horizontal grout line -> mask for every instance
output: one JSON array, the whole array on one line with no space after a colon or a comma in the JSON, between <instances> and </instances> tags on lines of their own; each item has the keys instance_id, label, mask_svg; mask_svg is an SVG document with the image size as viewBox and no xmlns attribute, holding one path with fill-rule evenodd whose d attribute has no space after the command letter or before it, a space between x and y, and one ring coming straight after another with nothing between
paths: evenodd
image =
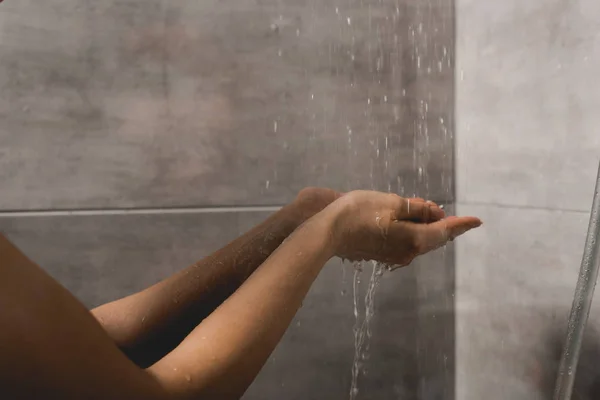
<instances>
[{"instance_id":1,"label":"horizontal grout line","mask_svg":"<svg viewBox=\"0 0 600 400\"><path fill-rule=\"evenodd\" d=\"M501 208L508 209L536 210L539 211L553 211L575 213L586 214L590 214L591 210L588 211L576 209L559 208L547 207L542 207L526 205L507 204L495 203L479 202L475 202L457 201L456 205L458 206L462 205L473 206L484 206Z\"/></svg>"},{"instance_id":2,"label":"horizontal grout line","mask_svg":"<svg viewBox=\"0 0 600 400\"><path fill-rule=\"evenodd\" d=\"M279 210L283 206L230 206L226 207L200 207L146 208L124 209L91 209L69 210L27 210L5 211L0 211L0 218L13 217L45 217L68 216L99 216L122 215L149 215L172 214L208 214L234 212L274 212Z\"/></svg>"},{"instance_id":3,"label":"horizontal grout line","mask_svg":"<svg viewBox=\"0 0 600 400\"><path fill-rule=\"evenodd\" d=\"M213 213L242 212L273 212L277 211L283 207L283 205L267 205L265 206L220 206L190 207L186 206L180 207L158 207L136 208L78 209L60 209L56 210L48 209L35 209L29 210L25 209L17 210L0 210L0 218L13 217L43 217L66 216L91 216L114 215L148 215L171 214L190 214ZM441 205L451 205L455 203L450 200L430 200Z\"/></svg>"}]
</instances>

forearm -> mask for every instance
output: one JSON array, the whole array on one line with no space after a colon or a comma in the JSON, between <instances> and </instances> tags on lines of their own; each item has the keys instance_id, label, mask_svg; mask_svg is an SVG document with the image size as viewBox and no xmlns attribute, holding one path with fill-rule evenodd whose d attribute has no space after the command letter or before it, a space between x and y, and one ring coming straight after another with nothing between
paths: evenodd
<instances>
[{"instance_id":1,"label":"forearm","mask_svg":"<svg viewBox=\"0 0 600 400\"><path fill-rule=\"evenodd\" d=\"M140 365L149 365L174 348L187 334L240 286L302 221L305 217L294 203L278 211L258 226L211 255L167 279L143 291L97 308L93 313L116 343L126 354Z\"/></svg>"},{"instance_id":2,"label":"forearm","mask_svg":"<svg viewBox=\"0 0 600 400\"><path fill-rule=\"evenodd\" d=\"M323 212L295 231L238 290L207 318L173 351L151 368L152 372L158 375L170 391L180 391L182 398L187 398L187 394L202 395L206 398L235 399L241 396L252 381L284 333L317 275L329 258L333 257L333 246L331 238L332 217Z\"/></svg>"}]
</instances>

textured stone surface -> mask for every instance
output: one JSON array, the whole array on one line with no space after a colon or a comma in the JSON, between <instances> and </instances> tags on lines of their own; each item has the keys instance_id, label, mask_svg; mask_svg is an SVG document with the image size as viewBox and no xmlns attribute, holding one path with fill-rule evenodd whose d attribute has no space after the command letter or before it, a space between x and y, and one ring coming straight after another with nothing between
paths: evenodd
<instances>
[{"instance_id":1,"label":"textured stone surface","mask_svg":"<svg viewBox=\"0 0 600 400\"><path fill-rule=\"evenodd\" d=\"M588 211L600 155L599 113L600 93L595 86L600 58L600 38L597 33L597 22L600 17L600 3L594 0L578 0L486 1L458 0L457 6L457 187L460 202L555 208Z\"/></svg>"},{"instance_id":2,"label":"textured stone surface","mask_svg":"<svg viewBox=\"0 0 600 400\"><path fill-rule=\"evenodd\" d=\"M461 0L456 2L457 23L456 106L457 135L456 144L458 212L480 215L484 220L484 228L457 243L457 398L466 400L491 399L551 399L567 320L581 259L600 151L600 136L597 131L600 98L595 86L600 58L597 22L600 15L600 4L592 0L561 1L549 0L488 2ZM599 380L596 367L600 356L599 320L596 304L591 313L591 323L586 332L573 398L591 399L600 398Z\"/></svg>"},{"instance_id":3,"label":"textured stone surface","mask_svg":"<svg viewBox=\"0 0 600 400\"><path fill-rule=\"evenodd\" d=\"M300 188L309 185L390 190L452 201L453 18L451 0L418 2L379 0L341 2L253 0L227 2L111 0L98 3L60 0L51 2L16 1L4 3L0 15L0 165L0 209L29 209L279 204L289 201Z\"/></svg>"},{"instance_id":4,"label":"textured stone surface","mask_svg":"<svg viewBox=\"0 0 600 400\"><path fill-rule=\"evenodd\" d=\"M572 303L587 230L588 214L555 210L539 210L478 206L458 206L458 213L479 215L484 221L484 226L457 242L456 288L457 292L456 315L457 398L467 400L486 399L547 399L552 397L569 311ZM590 317L576 379L574 399L597 399L600 395L600 375L596 366L600 358L599 313L600 301L596 295Z\"/></svg>"}]
</instances>

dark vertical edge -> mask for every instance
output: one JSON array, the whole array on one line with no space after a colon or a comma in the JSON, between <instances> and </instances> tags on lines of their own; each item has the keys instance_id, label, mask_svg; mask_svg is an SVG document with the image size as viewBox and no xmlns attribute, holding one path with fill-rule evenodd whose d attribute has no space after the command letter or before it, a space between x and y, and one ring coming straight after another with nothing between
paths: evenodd
<instances>
[{"instance_id":1,"label":"dark vertical edge","mask_svg":"<svg viewBox=\"0 0 600 400\"><path fill-rule=\"evenodd\" d=\"M452 174L451 189L454 211L456 213L458 200L457 187L457 126L456 122L457 118L456 105L457 104L456 75L457 41L457 29L458 21L456 9L456 0L449 0L450 16L449 20L451 24L450 30L452 37L452 52L451 67L454 72L450 85L453 100L450 105L451 125L452 132L451 159L451 176ZM451 264L448 269L449 279L451 279L450 288L453 301L453 305L452 332L454 332L452 343L452 367L451 399L456 399L456 393L457 372L456 359L456 337L457 315L456 292L457 288L456 283L456 271L457 265L456 252L452 244L449 259Z\"/></svg>"}]
</instances>

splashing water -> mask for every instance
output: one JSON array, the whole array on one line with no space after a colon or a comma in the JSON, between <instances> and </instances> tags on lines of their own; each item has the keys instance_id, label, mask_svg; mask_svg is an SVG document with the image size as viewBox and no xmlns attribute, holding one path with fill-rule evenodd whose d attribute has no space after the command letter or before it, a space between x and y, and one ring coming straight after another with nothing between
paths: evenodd
<instances>
[{"instance_id":1,"label":"splashing water","mask_svg":"<svg viewBox=\"0 0 600 400\"><path fill-rule=\"evenodd\" d=\"M346 294L346 281L347 283L346 273L345 260L343 259L341 259L341 264L340 262L342 278L341 282L342 284L341 296L345 296Z\"/></svg>"},{"instance_id":2,"label":"splashing water","mask_svg":"<svg viewBox=\"0 0 600 400\"><path fill-rule=\"evenodd\" d=\"M355 323L353 331L355 348L350 391L350 400L355 400L359 394L358 385L358 379L361 373L365 373L364 362L369 359L369 354L371 334L371 328L370 324L374 314L375 296L378 285L385 269L384 265L376 262L372 262L373 266L372 272L365 296L364 301L364 315L361 322L359 310L359 288L361 281L361 275L363 271L363 267L362 263L356 263L354 267L353 296Z\"/></svg>"}]
</instances>

